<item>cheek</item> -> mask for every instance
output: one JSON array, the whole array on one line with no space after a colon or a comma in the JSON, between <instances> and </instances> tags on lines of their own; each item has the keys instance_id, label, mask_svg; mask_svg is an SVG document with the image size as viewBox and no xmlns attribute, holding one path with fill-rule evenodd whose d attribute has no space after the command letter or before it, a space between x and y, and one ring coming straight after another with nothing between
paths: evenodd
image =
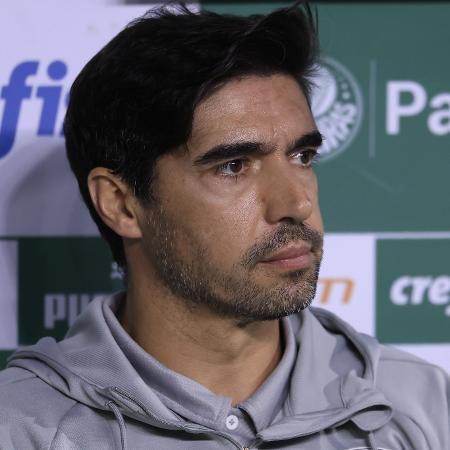
<instances>
[{"instance_id":1,"label":"cheek","mask_svg":"<svg viewBox=\"0 0 450 450\"><path fill-rule=\"evenodd\" d=\"M191 186L184 185L184 189L180 189L176 196L176 202L174 198L168 204L172 215L176 216L182 223L180 230L184 235L181 240L186 239L198 247L205 249L210 257L214 259L216 263L228 266L233 265L251 245L255 233L257 220L255 195L249 193L245 195L221 196L203 192L198 192ZM180 245L187 247L188 243Z\"/></svg>"},{"instance_id":2,"label":"cheek","mask_svg":"<svg viewBox=\"0 0 450 450\"><path fill-rule=\"evenodd\" d=\"M251 201L242 201L233 205L221 204L220 206L208 204L205 208L198 211L199 223L202 223L201 228L197 230L198 235L210 249L212 257L225 258L233 264L251 246L255 228L255 219L252 215L255 209L250 207ZM226 261L221 260L221 262L226 263Z\"/></svg>"}]
</instances>

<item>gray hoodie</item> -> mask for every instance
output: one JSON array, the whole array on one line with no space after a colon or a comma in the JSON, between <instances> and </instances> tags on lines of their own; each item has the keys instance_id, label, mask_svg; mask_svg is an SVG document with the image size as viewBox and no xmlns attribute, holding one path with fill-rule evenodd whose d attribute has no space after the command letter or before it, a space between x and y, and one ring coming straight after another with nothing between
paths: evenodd
<instances>
[{"instance_id":1,"label":"gray hoodie","mask_svg":"<svg viewBox=\"0 0 450 450\"><path fill-rule=\"evenodd\" d=\"M126 449L234 449L243 447L231 435L190 421L175 413L166 406L131 364L111 333L108 323L117 306L118 296L97 298L77 320L63 341L57 343L53 338L43 338L36 345L18 350L9 360L8 368L0 373L0 450L58 449L93 449L97 450ZM289 318L299 347L282 418L259 432L251 449L355 450L360 449L381 449L450 450L450 381L448 375L441 369L403 352L382 346L373 338L359 333L331 313L315 308L311 308Z\"/></svg>"}]
</instances>

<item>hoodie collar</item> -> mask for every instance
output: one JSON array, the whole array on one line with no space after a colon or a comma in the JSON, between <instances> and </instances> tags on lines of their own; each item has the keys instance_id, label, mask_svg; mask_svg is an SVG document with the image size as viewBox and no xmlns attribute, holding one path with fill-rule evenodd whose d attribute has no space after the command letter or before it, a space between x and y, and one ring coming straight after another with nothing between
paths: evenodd
<instances>
[{"instance_id":1,"label":"hoodie collar","mask_svg":"<svg viewBox=\"0 0 450 450\"><path fill-rule=\"evenodd\" d=\"M289 394L284 407L284 418L259 434L261 440L270 441L284 439L306 435L351 421L364 431L374 431L390 421L392 414L392 406L375 386L375 368L378 362L379 350L374 339L358 333L350 326L327 311L311 307L297 315L291 316L290 320L299 346L298 356L292 376Z\"/></svg>"},{"instance_id":2,"label":"hoodie collar","mask_svg":"<svg viewBox=\"0 0 450 450\"><path fill-rule=\"evenodd\" d=\"M116 316L122 298L117 296L104 304L104 316L112 335L128 360L144 381L156 394L163 404L175 413L194 423L201 424L214 429L221 428L232 407L232 399L215 394L197 382L169 369L152 356L143 350L124 330ZM297 344L288 318L282 318L281 323L281 329L284 348L282 357L277 366L270 375L251 397L241 403L236 407L245 410L253 421L257 431L265 429L271 422L277 412L281 409L288 394L290 377L297 356Z\"/></svg>"},{"instance_id":3,"label":"hoodie collar","mask_svg":"<svg viewBox=\"0 0 450 450\"><path fill-rule=\"evenodd\" d=\"M118 295L104 302L103 307L103 314L109 330L125 357L140 377L165 406L175 414L192 422L212 427L217 423L224 423L231 406L231 399L226 397L217 395L193 380L169 369L141 347L126 333L116 316L120 302L123 301L123 296Z\"/></svg>"},{"instance_id":4,"label":"hoodie collar","mask_svg":"<svg viewBox=\"0 0 450 450\"><path fill-rule=\"evenodd\" d=\"M375 387L374 369L378 361L377 345L373 339L359 334L331 313L311 308L288 318L299 349L297 359L291 376L289 392L283 408L283 419L258 433L260 439L268 441L280 440L313 433L351 420L360 428L366 431L377 429L389 421L392 414L391 405ZM116 297L95 299L74 324L63 341L57 343L51 338L43 338L36 345L19 350L9 360L9 365L26 368L66 395L94 408L106 410L111 399L118 405L123 414L159 427L173 429L191 429L180 415L168 408L140 375L139 367L134 367L118 344L108 324L115 317L109 305L117 301ZM223 406L212 402L211 410L213 414Z\"/></svg>"},{"instance_id":5,"label":"hoodie collar","mask_svg":"<svg viewBox=\"0 0 450 450\"><path fill-rule=\"evenodd\" d=\"M270 375L251 397L244 401L238 406L249 414L253 421L257 432L262 431L270 425L282 409L289 394L292 373L297 357L298 351L298 347L289 318L285 317L280 320L284 346L284 350L283 355L277 366Z\"/></svg>"}]
</instances>

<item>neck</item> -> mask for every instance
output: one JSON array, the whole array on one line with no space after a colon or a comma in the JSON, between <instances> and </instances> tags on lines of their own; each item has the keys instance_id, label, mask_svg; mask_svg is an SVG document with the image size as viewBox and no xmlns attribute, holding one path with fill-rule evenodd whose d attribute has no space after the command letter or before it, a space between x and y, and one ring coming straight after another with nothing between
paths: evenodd
<instances>
[{"instance_id":1,"label":"neck","mask_svg":"<svg viewBox=\"0 0 450 450\"><path fill-rule=\"evenodd\" d=\"M201 384L216 394L232 398L232 405L238 404L251 396L277 366L282 354L279 321L262 321L240 326L236 320L218 316L204 307L188 305L185 300L176 298L166 289L156 284L138 287L130 280L126 301L121 313L121 321L124 328L141 347L168 368Z\"/></svg>"}]
</instances>

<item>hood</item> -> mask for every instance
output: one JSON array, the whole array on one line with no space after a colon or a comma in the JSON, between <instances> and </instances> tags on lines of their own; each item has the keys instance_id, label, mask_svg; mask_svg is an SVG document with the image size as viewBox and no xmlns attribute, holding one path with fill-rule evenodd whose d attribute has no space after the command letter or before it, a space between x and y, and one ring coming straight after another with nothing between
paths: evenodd
<instances>
[{"instance_id":1,"label":"hood","mask_svg":"<svg viewBox=\"0 0 450 450\"><path fill-rule=\"evenodd\" d=\"M391 405L374 384L379 355L379 346L374 339L358 333L331 313L315 308L310 308L289 318L299 347L298 357L292 373L290 391L286 402L288 413L285 418L258 434L262 441L272 441L312 434L351 421L362 430L370 432L379 428L390 420L392 413ZM92 408L112 411L123 426L123 415L154 426L169 429L182 429L188 432L200 432L206 428L187 421L166 407L133 367L115 340L108 326L122 295L117 294L111 297L99 297L93 300L87 309L80 315L63 340L58 342L48 337L42 339L35 345L19 349L8 359L8 366L20 367L32 372L38 377L65 395Z\"/></svg>"},{"instance_id":2,"label":"hood","mask_svg":"<svg viewBox=\"0 0 450 450\"><path fill-rule=\"evenodd\" d=\"M393 412L391 404L376 386L376 375L380 352L380 346L374 338L357 332L348 324L329 312L322 309L312 307L299 314L289 317L299 346L298 356L291 380L291 385L288 402L292 414L260 434L266 442L276 440L281 436L285 439L312 434L351 421L361 430L370 433L385 425L391 419ZM296 427L291 425L296 421Z\"/></svg>"}]
</instances>

